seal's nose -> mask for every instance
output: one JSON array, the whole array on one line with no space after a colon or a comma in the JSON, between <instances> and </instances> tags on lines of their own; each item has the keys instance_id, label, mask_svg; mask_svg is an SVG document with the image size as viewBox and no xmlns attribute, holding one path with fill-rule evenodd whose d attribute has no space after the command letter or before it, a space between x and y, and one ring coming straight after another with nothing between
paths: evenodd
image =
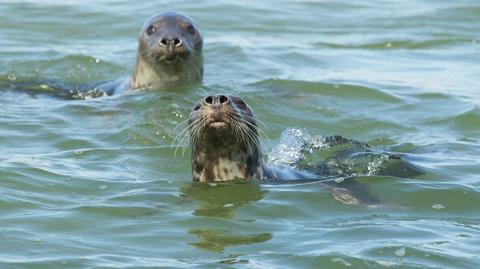
<instances>
[{"instance_id":1,"label":"seal's nose","mask_svg":"<svg viewBox=\"0 0 480 269\"><path fill-rule=\"evenodd\" d=\"M183 46L183 42L181 38L177 37L163 37L158 41L160 46L170 48L170 49L179 48Z\"/></svg>"},{"instance_id":2,"label":"seal's nose","mask_svg":"<svg viewBox=\"0 0 480 269\"><path fill-rule=\"evenodd\" d=\"M227 104L229 100L227 96L223 95L218 95L214 96L209 96L204 99L204 103L208 105L222 105Z\"/></svg>"}]
</instances>

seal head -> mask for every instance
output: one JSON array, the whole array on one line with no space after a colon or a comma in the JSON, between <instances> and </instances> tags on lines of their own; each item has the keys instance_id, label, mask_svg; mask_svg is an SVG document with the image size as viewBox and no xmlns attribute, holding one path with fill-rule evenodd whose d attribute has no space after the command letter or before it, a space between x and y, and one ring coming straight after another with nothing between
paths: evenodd
<instances>
[{"instance_id":1,"label":"seal head","mask_svg":"<svg viewBox=\"0 0 480 269\"><path fill-rule=\"evenodd\" d=\"M136 63L135 69L129 81L129 87L135 89L141 88L154 89L198 83L202 82L203 70L203 59L202 50L203 42L201 34L192 19L184 15L170 11L152 17L145 23L140 33Z\"/></svg>"},{"instance_id":2,"label":"seal head","mask_svg":"<svg viewBox=\"0 0 480 269\"><path fill-rule=\"evenodd\" d=\"M224 181L236 179L262 178L262 170L261 151L258 136L258 131L253 112L247 104L241 99L237 97L229 95L216 95L214 96L209 96L198 101L194 107L190 115L188 128L192 149L192 172L194 181L208 182L209 181Z\"/></svg>"}]
</instances>

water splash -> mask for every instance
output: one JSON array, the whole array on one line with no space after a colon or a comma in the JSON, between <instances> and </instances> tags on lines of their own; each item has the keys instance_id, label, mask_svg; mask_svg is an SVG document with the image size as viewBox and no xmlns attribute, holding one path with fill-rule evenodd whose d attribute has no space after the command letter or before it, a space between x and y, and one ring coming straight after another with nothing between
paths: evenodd
<instances>
[{"instance_id":1,"label":"water splash","mask_svg":"<svg viewBox=\"0 0 480 269\"><path fill-rule=\"evenodd\" d=\"M294 167L300 160L304 158L305 153L304 152L305 150L309 150L312 138L304 129L300 128L288 128L281 134L280 143L273 148L268 156L268 162L275 165L287 167Z\"/></svg>"},{"instance_id":2,"label":"water splash","mask_svg":"<svg viewBox=\"0 0 480 269\"><path fill-rule=\"evenodd\" d=\"M288 128L281 134L280 143L272 149L268 157L267 162L279 166L309 170L325 176L336 176L340 177L351 176L390 175L401 177L409 177L421 174L414 166L393 153L377 151L364 142L348 139L341 136L332 136L310 135L305 129L299 128Z\"/></svg>"}]
</instances>

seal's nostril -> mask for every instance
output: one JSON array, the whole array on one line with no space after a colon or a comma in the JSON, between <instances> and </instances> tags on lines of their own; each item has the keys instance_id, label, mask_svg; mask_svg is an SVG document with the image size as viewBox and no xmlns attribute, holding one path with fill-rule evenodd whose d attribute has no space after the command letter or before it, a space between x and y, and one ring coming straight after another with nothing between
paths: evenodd
<instances>
[{"instance_id":1,"label":"seal's nostril","mask_svg":"<svg viewBox=\"0 0 480 269\"><path fill-rule=\"evenodd\" d=\"M176 45L176 47L180 47L184 44L183 43L182 39L179 39L179 41Z\"/></svg>"},{"instance_id":2,"label":"seal's nostril","mask_svg":"<svg viewBox=\"0 0 480 269\"><path fill-rule=\"evenodd\" d=\"M225 96L223 95L222 94L219 98L221 104L226 103L228 100L229 99Z\"/></svg>"},{"instance_id":3,"label":"seal's nostril","mask_svg":"<svg viewBox=\"0 0 480 269\"><path fill-rule=\"evenodd\" d=\"M211 96L207 96L209 97L205 98L205 102L208 104L212 104L213 102L213 98Z\"/></svg>"},{"instance_id":4,"label":"seal's nostril","mask_svg":"<svg viewBox=\"0 0 480 269\"><path fill-rule=\"evenodd\" d=\"M160 41L160 43L161 45L166 46L169 42L167 38L162 38Z\"/></svg>"},{"instance_id":5,"label":"seal's nostril","mask_svg":"<svg viewBox=\"0 0 480 269\"><path fill-rule=\"evenodd\" d=\"M178 38L172 38L166 37L159 40L159 42L160 46L165 47L174 47L178 48L182 46L183 44L183 43L182 39Z\"/></svg>"}]
</instances>

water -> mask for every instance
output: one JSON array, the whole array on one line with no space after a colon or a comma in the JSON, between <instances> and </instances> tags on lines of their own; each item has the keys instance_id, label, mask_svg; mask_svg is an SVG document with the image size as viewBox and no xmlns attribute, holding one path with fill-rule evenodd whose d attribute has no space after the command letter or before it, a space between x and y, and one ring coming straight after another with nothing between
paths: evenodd
<instances>
[{"instance_id":1,"label":"water","mask_svg":"<svg viewBox=\"0 0 480 269\"><path fill-rule=\"evenodd\" d=\"M0 105L0 268L435 268L478 268L480 264L480 164L480 79L480 3L476 1L442 1L424 0L359 2L355 1L156 1L42 1L2 1L0 8ZM302 128L312 135L339 135L368 143L377 150L400 153L427 173L413 179L368 175L356 178L389 206L374 209L345 205L333 200L328 189L315 184L271 186L244 183L214 186L191 184L189 153L175 155L173 141L194 102L206 93L231 92L244 98L268 127L264 129L270 139L262 139L266 154L281 142L281 133L288 128ZM183 11L197 21L204 37L205 72L204 86L152 92L135 92L88 100L63 100L30 91L11 90L19 83L46 78L66 86L127 77L133 68L137 36L144 21L153 14L168 9Z\"/></svg>"}]
</instances>

